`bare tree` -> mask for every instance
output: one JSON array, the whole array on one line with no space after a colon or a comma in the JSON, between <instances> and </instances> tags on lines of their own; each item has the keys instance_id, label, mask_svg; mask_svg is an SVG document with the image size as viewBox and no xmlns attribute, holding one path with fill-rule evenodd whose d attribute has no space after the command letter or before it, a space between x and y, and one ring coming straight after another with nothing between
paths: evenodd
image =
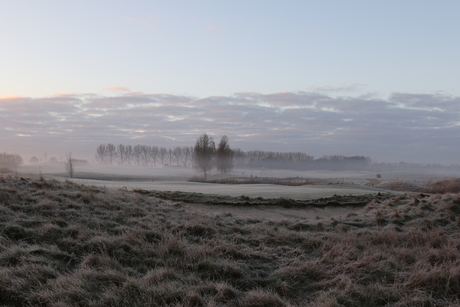
<instances>
[{"instance_id":1,"label":"bare tree","mask_svg":"<svg viewBox=\"0 0 460 307\"><path fill-rule=\"evenodd\" d=\"M236 149L232 150L233 154L233 158L236 165L241 167L245 165L246 155L246 153L240 149Z\"/></svg>"},{"instance_id":2,"label":"bare tree","mask_svg":"<svg viewBox=\"0 0 460 307\"><path fill-rule=\"evenodd\" d=\"M176 161L176 165L180 166L180 160L181 160L183 155L182 148L178 146L174 148L173 153L174 157Z\"/></svg>"},{"instance_id":3,"label":"bare tree","mask_svg":"<svg viewBox=\"0 0 460 307\"><path fill-rule=\"evenodd\" d=\"M116 146L112 144L108 143L110 144L107 144L106 148L108 160L108 163L111 165L116 157L117 153Z\"/></svg>"},{"instance_id":4,"label":"bare tree","mask_svg":"<svg viewBox=\"0 0 460 307\"><path fill-rule=\"evenodd\" d=\"M133 148L133 154L132 152L133 157L137 164L139 166L141 162L142 150L142 145L135 145Z\"/></svg>"},{"instance_id":5,"label":"bare tree","mask_svg":"<svg viewBox=\"0 0 460 307\"><path fill-rule=\"evenodd\" d=\"M196 156L194 149L194 147L190 147L191 156L190 159L192 168L196 168L195 158Z\"/></svg>"},{"instance_id":6,"label":"bare tree","mask_svg":"<svg viewBox=\"0 0 460 307\"><path fill-rule=\"evenodd\" d=\"M126 160L129 166L130 164L131 166L131 162L133 158L133 149L132 145L129 145L125 146L125 148Z\"/></svg>"},{"instance_id":7,"label":"bare tree","mask_svg":"<svg viewBox=\"0 0 460 307\"><path fill-rule=\"evenodd\" d=\"M151 147L146 145L142 145L141 148L141 159L143 163L143 165L148 166L149 162L150 155L150 151Z\"/></svg>"},{"instance_id":8,"label":"bare tree","mask_svg":"<svg viewBox=\"0 0 460 307\"><path fill-rule=\"evenodd\" d=\"M122 144L119 144L117 147L117 155L119 159L119 164L122 165L123 165L126 159L126 146Z\"/></svg>"},{"instance_id":9,"label":"bare tree","mask_svg":"<svg viewBox=\"0 0 460 307\"><path fill-rule=\"evenodd\" d=\"M182 150L184 163L184 167L186 167L189 160L191 160L192 153L192 149L194 149L189 147L186 147L182 148Z\"/></svg>"},{"instance_id":10,"label":"bare tree","mask_svg":"<svg viewBox=\"0 0 460 307\"><path fill-rule=\"evenodd\" d=\"M217 149L216 152L216 166L218 170L222 173L226 173L230 171L233 167L233 153L231 149L230 149L228 137L224 135L221 139Z\"/></svg>"},{"instance_id":11,"label":"bare tree","mask_svg":"<svg viewBox=\"0 0 460 307\"><path fill-rule=\"evenodd\" d=\"M152 146L150 147L150 151L149 153L154 167L156 164L157 159L159 154L159 150L158 146Z\"/></svg>"},{"instance_id":12,"label":"bare tree","mask_svg":"<svg viewBox=\"0 0 460 307\"><path fill-rule=\"evenodd\" d=\"M104 164L106 160L107 154L107 150L106 145L102 144L98 146L96 152L96 159L100 164Z\"/></svg>"},{"instance_id":13,"label":"bare tree","mask_svg":"<svg viewBox=\"0 0 460 307\"><path fill-rule=\"evenodd\" d=\"M215 144L213 138L208 136L207 134L203 134L198 138L194 147L194 163L196 168L203 171L204 177L205 181L207 177L207 172L212 169L215 152Z\"/></svg>"},{"instance_id":14,"label":"bare tree","mask_svg":"<svg viewBox=\"0 0 460 307\"><path fill-rule=\"evenodd\" d=\"M72 154L71 152L67 154L66 155L66 160L64 164L65 166L66 171L70 178L74 178L73 177L75 171L74 166L74 159L72 158Z\"/></svg>"},{"instance_id":15,"label":"bare tree","mask_svg":"<svg viewBox=\"0 0 460 307\"><path fill-rule=\"evenodd\" d=\"M164 166L164 160L166 159L167 153L167 149L163 147L162 146L159 150L159 159L160 159L163 166Z\"/></svg>"},{"instance_id":16,"label":"bare tree","mask_svg":"<svg viewBox=\"0 0 460 307\"><path fill-rule=\"evenodd\" d=\"M169 165L171 166L172 165L172 161L174 157L174 152L170 147L167 152L167 157L169 161Z\"/></svg>"}]
</instances>

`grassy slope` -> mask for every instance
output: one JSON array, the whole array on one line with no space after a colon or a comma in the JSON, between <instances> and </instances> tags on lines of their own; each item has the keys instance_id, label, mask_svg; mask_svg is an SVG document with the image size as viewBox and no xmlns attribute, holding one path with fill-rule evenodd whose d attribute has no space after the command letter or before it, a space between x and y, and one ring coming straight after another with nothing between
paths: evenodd
<instances>
[{"instance_id":1,"label":"grassy slope","mask_svg":"<svg viewBox=\"0 0 460 307\"><path fill-rule=\"evenodd\" d=\"M293 220L278 222L235 218L230 215L207 217L189 211L181 204L138 193L47 181L7 178L0 178L0 302L12 306L145 306L153 305L206 306L445 306L460 304L460 194L399 196L382 200L374 199L358 214L352 214L340 220Z\"/></svg>"}]
</instances>

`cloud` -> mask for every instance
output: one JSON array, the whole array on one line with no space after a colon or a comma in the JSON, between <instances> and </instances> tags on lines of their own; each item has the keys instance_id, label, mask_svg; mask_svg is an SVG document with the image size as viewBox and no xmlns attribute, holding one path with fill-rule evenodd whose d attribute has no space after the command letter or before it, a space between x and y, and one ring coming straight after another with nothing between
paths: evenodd
<instances>
[{"instance_id":1,"label":"cloud","mask_svg":"<svg viewBox=\"0 0 460 307\"><path fill-rule=\"evenodd\" d=\"M327 85L309 87L309 90L319 92L329 93L333 92L337 93L338 92L347 92L352 91L361 90L366 87L366 85L357 83L354 83L356 84L337 86Z\"/></svg>"},{"instance_id":2,"label":"cloud","mask_svg":"<svg viewBox=\"0 0 460 307\"><path fill-rule=\"evenodd\" d=\"M110 87L104 89L108 91L123 92L130 92L130 89L129 89L125 87L116 86L114 87Z\"/></svg>"},{"instance_id":3,"label":"cloud","mask_svg":"<svg viewBox=\"0 0 460 307\"><path fill-rule=\"evenodd\" d=\"M205 132L217 137L225 134L229 136L233 147L241 147L245 150L256 149L280 151L302 151L315 156L327 154L367 155L380 160L411 160L454 163L456 153L460 152L460 144L455 141L460 133L460 98L437 94L423 94L395 93L386 99L376 98L371 95L334 97L323 93L302 91L265 94L249 92L226 96L214 96L202 98L159 93L153 94L130 92L119 95L66 94L40 98L24 97L0 97L0 143L9 151L8 146L15 146L12 151L32 150L51 153L51 149L62 154L66 152L81 152L92 157L96 146L103 143L114 143L133 144L137 142L162 146L191 146L198 135Z\"/></svg>"},{"instance_id":4,"label":"cloud","mask_svg":"<svg viewBox=\"0 0 460 307\"><path fill-rule=\"evenodd\" d=\"M6 96L2 96L1 95L0 100L6 100L20 98L23 96L15 95L8 95Z\"/></svg>"},{"instance_id":5,"label":"cloud","mask_svg":"<svg viewBox=\"0 0 460 307\"><path fill-rule=\"evenodd\" d=\"M396 103L402 108L406 108L424 110L430 111L437 110L442 111L453 110L460 111L460 97L452 97L447 95L437 94L416 94L395 92L389 97L389 101Z\"/></svg>"}]
</instances>

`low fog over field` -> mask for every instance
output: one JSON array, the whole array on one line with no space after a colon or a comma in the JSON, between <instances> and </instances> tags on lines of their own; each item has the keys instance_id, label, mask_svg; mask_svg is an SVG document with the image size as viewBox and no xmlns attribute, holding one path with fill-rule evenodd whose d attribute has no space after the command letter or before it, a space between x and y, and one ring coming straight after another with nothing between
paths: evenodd
<instances>
[{"instance_id":1,"label":"low fog over field","mask_svg":"<svg viewBox=\"0 0 460 307\"><path fill-rule=\"evenodd\" d=\"M283 197L297 199L312 199L336 195L361 195L371 193L378 193L392 188L387 186L401 181L421 188L425 187L428 183L447 178L455 177L455 173L447 172L428 173L418 172L390 172L380 173L368 171L308 171L252 169L235 169L229 173L223 174L213 171L208 178L208 182L195 182L195 178L200 178L200 171L192 168L178 167L142 167L110 166L77 166L75 174L71 180L77 183L111 188L138 189L166 191L178 191L222 195L274 198ZM42 176L59 180L70 180L62 164L26 166L20 168L20 173L28 174L37 177Z\"/></svg>"}]
</instances>

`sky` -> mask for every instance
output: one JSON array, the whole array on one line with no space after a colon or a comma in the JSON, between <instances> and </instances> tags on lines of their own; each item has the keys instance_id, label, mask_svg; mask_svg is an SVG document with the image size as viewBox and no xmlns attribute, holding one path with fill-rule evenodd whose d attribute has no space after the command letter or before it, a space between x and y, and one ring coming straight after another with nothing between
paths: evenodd
<instances>
[{"instance_id":1,"label":"sky","mask_svg":"<svg viewBox=\"0 0 460 307\"><path fill-rule=\"evenodd\" d=\"M300 151L318 157L325 155L366 155L377 161L460 164L460 31L460 1L366 1L362 0L298 1L178 1L130 0L64 1L0 0L0 152L18 153L24 156L62 156L71 151L74 157L93 159L98 144L135 144L166 146L193 146L199 134L208 133L218 141L223 134L229 137L231 147L245 150Z\"/></svg>"}]
</instances>

